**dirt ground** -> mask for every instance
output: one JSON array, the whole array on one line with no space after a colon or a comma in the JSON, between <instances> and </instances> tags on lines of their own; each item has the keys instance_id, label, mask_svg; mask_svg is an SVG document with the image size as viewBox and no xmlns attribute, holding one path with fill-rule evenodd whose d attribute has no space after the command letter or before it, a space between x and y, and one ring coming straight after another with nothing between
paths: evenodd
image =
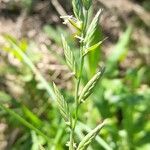
<instances>
[{"instance_id":1,"label":"dirt ground","mask_svg":"<svg viewBox=\"0 0 150 150\"><path fill-rule=\"evenodd\" d=\"M47 55L49 51L43 45L52 43L50 39L43 33L43 26L46 24L52 25L54 28L57 25L61 25L62 19L61 21L59 15L65 15L67 11L71 15L71 6L69 1L59 0L60 1L54 0L39 0L33 5L32 10L23 9L23 8L19 2L19 0L0 0L0 45L4 45L5 41L1 35L5 32L14 36L18 39L20 39L24 37L29 40L33 40L37 44L39 49L43 52L44 58L42 63L40 61L39 68L43 73L47 72L47 69L53 69L52 66L48 60L51 55ZM132 48L133 50L139 47L150 47L150 36L149 32L150 28L150 14L149 10L147 10L141 5L143 1L142 0L138 1L134 0L94 0L94 9L96 10L103 7L103 14L100 21L104 35L108 37L108 39L103 46L103 50L106 54L110 52L120 36L121 36L127 25L132 24L134 29L132 36L132 40L134 41L136 46ZM7 128L6 124L0 124L0 149L2 150L7 144L6 139L4 132ZM132 52L128 57L130 59L122 66L128 67L135 56ZM145 57L146 63L150 64L150 59L149 61L150 54ZM67 69L63 67L59 67L60 69L58 74ZM44 64L46 70L43 70L41 64ZM136 55L138 60L139 55ZM2 55L1 50L0 55Z\"/></svg>"},{"instance_id":2,"label":"dirt ground","mask_svg":"<svg viewBox=\"0 0 150 150\"><path fill-rule=\"evenodd\" d=\"M36 40L38 43L41 41L41 37L43 25L48 24L55 26L62 23L59 17L67 12L71 13L71 4L66 0L64 3L62 0L56 1L58 0L52 0L51 2L48 0L40 0L35 4L34 4L30 14L26 9L22 9L17 0L13 0L14 2L13 4L10 0L0 0L0 34L4 33L8 33L18 38L26 37L27 38ZM125 1L119 0L112 0L108 1L100 0L94 0L96 8L95 9L103 8L103 14L100 22L105 35L109 37L110 42L116 42L116 41L123 31L126 25L135 24L135 19L137 16L140 22L148 29L150 25L150 15L149 11L147 11L140 5L139 1L123 0ZM136 27L135 33L133 34L133 38L139 42L140 39L141 44L145 45L149 45L149 38L147 33L141 27ZM143 37L138 40L139 35ZM2 36L0 41L2 44Z\"/></svg>"}]
</instances>

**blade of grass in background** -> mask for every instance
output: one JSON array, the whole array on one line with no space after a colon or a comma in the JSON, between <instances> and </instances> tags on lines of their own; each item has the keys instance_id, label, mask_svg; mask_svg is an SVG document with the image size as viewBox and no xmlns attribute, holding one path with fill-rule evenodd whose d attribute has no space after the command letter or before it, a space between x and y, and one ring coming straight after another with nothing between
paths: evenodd
<instances>
[{"instance_id":1,"label":"blade of grass in background","mask_svg":"<svg viewBox=\"0 0 150 150\"><path fill-rule=\"evenodd\" d=\"M45 89L48 93L52 100L56 99L55 98L55 95L51 86L51 84L49 84L37 69L29 58L22 50L14 41L14 38L9 35L4 35L5 40L10 43L13 48L12 50L14 50L22 59L27 66L32 70L35 75L37 75L37 76L39 80L43 85L45 88Z\"/></svg>"},{"instance_id":2,"label":"blade of grass in background","mask_svg":"<svg viewBox=\"0 0 150 150\"><path fill-rule=\"evenodd\" d=\"M0 103L3 104L11 104L11 106L15 106L15 108L17 108L21 109L22 113L23 111L24 118L26 118L30 120L32 125L34 125L38 127L42 127L43 123L36 114L35 114L26 107L26 106L19 102L19 100L13 99L8 93L1 91L0 92Z\"/></svg>"},{"instance_id":3,"label":"blade of grass in background","mask_svg":"<svg viewBox=\"0 0 150 150\"><path fill-rule=\"evenodd\" d=\"M128 26L128 27L124 33L119 40L110 56L109 56L107 61L106 64L107 68L107 72L111 72L114 70L113 66L114 68L117 64L117 62L122 60L126 55L128 51L128 46L130 42L130 39L132 31L132 26Z\"/></svg>"},{"instance_id":4,"label":"blade of grass in background","mask_svg":"<svg viewBox=\"0 0 150 150\"><path fill-rule=\"evenodd\" d=\"M49 25L45 25L43 29L46 34L47 34L49 38L53 40L53 41L59 45L61 45L61 36L57 36L60 35L61 32L58 31L58 27L57 29L55 29Z\"/></svg>"},{"instance_id":5,"label":"blade of grass in background","mask_svg":"<svg viewBox=\"0 0 150 150\"><path fill-rule=\"evenodd\" d=\"M60 128L59 127L56 133L56 135L54 139L53 145L50 146L50 150L57 150L58 146L59 146L59 142L60 142L66 127L65 126L64 121L63 123L63 119L62 121L61 119Z\"/></svg>"},{"instance_id":6,"label":"blade of grass in background","mask_svg":"<svg viewBox=\"0 0 150 150\"><path fill-rule=\"evenodd\" d=\"M90 76L87 78L89 78L93 75L94 75L98 66L99 60L100 62L101 52L101 46L99 46L94 49L96 50L92 50L91 53L90 51L87 57L87 61L88 65L87 68L88 66L88 73L86 73ZM94 45L100 41L102 40L102 33L99 27L98 26L95 32L94 37L90 44L90 46Z\"/></svg>"},{"instance_id":7,"label":"blade of grass in background","mask_svg":"<svg viewBox=\"0 0 150 150\"><path fill-rule=\"evenodd\" d=\"M6 112L13 117L15 118L13 119L15 119L21 123L25 126L32 130L33 130L38 134L42 136L45 140L49 142L50 140L50 138L44 133L34 126L19 115L14 111L6 107L1 104L0 105L0 109Z\"/></svg>"},{"instance_id":8,"label":"blade of grass in background","mask_svg":"<svg viewBox=\"0 0 150 150\"><path fill-rule=\"evenodd\" d=\"M22 111L23 110L25 116L30 120L31 120L32 124L38 127L42 127L43 123L34 113L33 115L33 111L32 113L24 104L22 107Z\"/></svg>"},{"instance_id":9,"label":"blade of grass in background","mask_svg":"<svg viewBox=\"0 0 150 150\"><path fill-rule=\"evenodd\" d=\"M125 55L126 49L126 48L128 45L130 41L131 31L132 33L132 28L130 25L119 40L117 44L116 45L115 49L110 56L108 60L112 62L115 62L119 60L124 53Z\"/></svg>"}]
</instances>

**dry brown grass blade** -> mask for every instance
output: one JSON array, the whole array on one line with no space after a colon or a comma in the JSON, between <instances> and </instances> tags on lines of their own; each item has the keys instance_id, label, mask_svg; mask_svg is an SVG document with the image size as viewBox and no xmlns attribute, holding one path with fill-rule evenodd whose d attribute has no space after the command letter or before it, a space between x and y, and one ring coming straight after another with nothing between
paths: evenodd
<instances>
[{"instance_id":1,"label":"dry brown grass blade","mask_svg":"<svg viewBox=\"0 0 150 150\"><path fill-rule=\"evenodd\" d=\"M61 16L67 16L68 15L64 9L58 1L59 0L51 0L52 5L54 6L56 10L59 14ZM74 30L72 26L70 25L72 24L67 24L68 28L73 32Z\"/></svg>"}]
</instances>

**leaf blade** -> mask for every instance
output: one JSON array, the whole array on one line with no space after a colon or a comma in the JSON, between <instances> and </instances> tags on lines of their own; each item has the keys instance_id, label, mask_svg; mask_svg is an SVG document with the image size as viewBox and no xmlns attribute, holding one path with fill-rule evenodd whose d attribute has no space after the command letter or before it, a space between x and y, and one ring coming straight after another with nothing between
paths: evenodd
<instances>
[{"instance_id":1,"label":"leaf blade","mask_svg":"<svg viewBox=\"0 0 150 150\"><path fill-rule=\"evenodd\" d=\"M23 61L32 71L37 77L38 75L39 80L44 86L45 89L53 101L54 97L55 99L54 93L52 89L51 83L50 85L46 79L45 81L45 79L39 71L35 66L33 62L31 60L26 53L23 52L21 48L20 48L16 42L16 39L9 35L5 34L3 36L5 40L6 40L11 44L13 48L16 52L19 57L20 55L20 57Z\"/></svg>"},{"instance_id":2,"label":"leaf blade","mask_svg":"<svg viewBox=\"0 0 150 150\"><path fill-rule=\"evenodd\" d=\"M1 104L0 105L0 109L6 112L17 120L25 126L30 129L33 130L40 135L47 141L50 141L50 138L46 135L44 134L46 133L44 133L40 130L27 121L22 117L19 115L14 111L8 108Z\"/></svg>"},{"instance_id":3,"label":"leaf blade","mask_svg":"<svg viewBox=\"0 0 150 150\"><path fill-rule=\"evenodd\" d=\"M88 53L97 49L107 38L103 39L105 40L100 41L97 43L89 47L84 50L83 56L87 55Z\"/></svg>"}]
</instances>

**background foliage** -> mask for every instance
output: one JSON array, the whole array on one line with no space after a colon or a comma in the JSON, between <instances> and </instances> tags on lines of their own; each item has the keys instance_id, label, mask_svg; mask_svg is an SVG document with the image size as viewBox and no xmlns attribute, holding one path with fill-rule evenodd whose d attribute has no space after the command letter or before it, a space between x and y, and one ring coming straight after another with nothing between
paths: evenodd
<instances>
[{"instance_id":1,"label":"background foliage","mask_svg":"<svg viewBox=\"0 0 150 150\"><path fill-rule=\"evenodd\" d=\"M78 58L78 52L77 43L74 43L73 34L69 34L70 31L61 25L62 20L59 19L59 13L67 11L68 14L72 14L72 8L69 1L59 1L59 3L52 1L29 0L27 1L21 0L18 2L13 0L0 2L0 11L1 14L0 18L3 26L0 31L0 126L0 149L13 149L11 150L26 149L36 150L44 148L54 150L60 150L67 149L65 143L69 138L65 127L53 98L52 84L53 80L59 87L71 105L73 102L73 92L74 88L73 83L72 76L66 66L64 58L62 54L61 33L63 33L72 48L76 58ZM97 68L97 64L106 66L106 72L93 93L79 112L79 122L76 132L76 137L77 141L83 138L85 134L91 130L97 124L108 117L108 125L104 128L88 150L102 149L111 150L111 149L130 150L134 149L139 150L149 150L150 146L149 142L150 136L150 113L149 109L150 105L150 70L149 23L148 17L150 8L148 0L132 1L125 0L124 2L118 0L118 7L112 0L108 3L101 0L94 0L93 12L101 7L105 8L101 19L98 34L92 42L97 42L101 39L108 38L97 51L91 52L84 67L84 78L82 82L84 85L95 72ZM144 15L138 13L137 4L145 13ZM119 6L126 5L126 8L121 11ZM129 7L133 8L132 12ZM63 6L63 9L59 6Z\"/></svg>"}]
</instances>

